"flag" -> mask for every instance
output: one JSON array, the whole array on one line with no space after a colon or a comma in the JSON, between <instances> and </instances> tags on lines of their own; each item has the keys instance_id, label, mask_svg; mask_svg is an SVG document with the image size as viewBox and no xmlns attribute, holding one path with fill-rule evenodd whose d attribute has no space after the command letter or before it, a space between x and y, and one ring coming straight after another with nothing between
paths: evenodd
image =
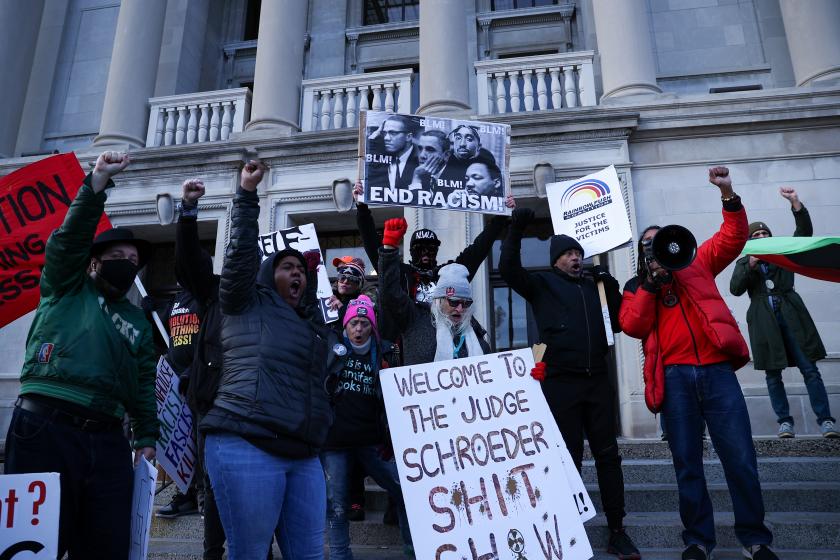
<instances>
[{"instance_id":1,"label":"flag","mask_svg":"<svg viewBox=\"0 0 840 560\"><path fill-rule=\"evenodd\" d=\"M799 274L817 279L835 282L840 282L840 237L769 237L748 241L742 254L754 256L762 260Z\"/></svg>"}]
</instances>

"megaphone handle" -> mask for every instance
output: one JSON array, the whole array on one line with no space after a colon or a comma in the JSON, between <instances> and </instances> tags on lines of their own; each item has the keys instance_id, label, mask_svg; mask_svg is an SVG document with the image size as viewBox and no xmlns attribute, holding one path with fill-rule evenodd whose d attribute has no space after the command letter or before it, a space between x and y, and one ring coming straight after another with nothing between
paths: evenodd
<instances>
[{"instance_id":1,"label":"megaphone handle","mask_svg":"<svg viewBox=\"0 0 840 560\"><path fill-rule=\"evenodd\" d=\"M609 346L614 346L614 336L612 330L610 314L604 285L602 281L596 281L596 285L598 289L599 296L604 323L606 338ZM599 267L601 264L601 254L593 256L593 263Z\"/></svg>"}]
</instances>

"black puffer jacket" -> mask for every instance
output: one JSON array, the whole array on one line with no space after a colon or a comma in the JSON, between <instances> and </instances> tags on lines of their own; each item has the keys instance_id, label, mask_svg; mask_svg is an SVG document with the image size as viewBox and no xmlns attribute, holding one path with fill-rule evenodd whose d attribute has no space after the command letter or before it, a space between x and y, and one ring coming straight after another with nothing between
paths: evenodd
<instances>
[{"instance_id":1,"label":"black puffer jacket","mask_svg":"<svg viewBox=\"0 0 840 560\"><path fill-rule=\"evenodd\" d=\"M284 456L296 458L315 455L325 440L333 418L326 382L329 363L335 359L329 328L320 329L302 317L280 297L273 284L274 258L268 258L261 264L257 245L259 205L257 195L240 188L234 198L231 222L231 241L227 248L220 286L220 303L223 314L221 338L224 354L222 378L213 407L201 423L201 430L232 432L252 441L261 447Z\"/></svg>"}]
</instances>

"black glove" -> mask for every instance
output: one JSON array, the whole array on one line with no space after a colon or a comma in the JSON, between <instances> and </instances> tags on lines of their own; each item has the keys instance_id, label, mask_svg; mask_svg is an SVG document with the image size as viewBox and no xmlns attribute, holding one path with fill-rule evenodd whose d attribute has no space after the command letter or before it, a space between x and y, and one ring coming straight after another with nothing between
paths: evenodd
<instances>
[{"instance_id":1,"label":"black glove","mask_svg":"<svg viewBox=\"0 0 840 560\"><path fill-rule=\"evenodd\" d=\"M182 398L186 398L189 387L190 381L190 377L188 373L184 373L179 375L179 383L178 390Z\"/></svg>"},{"instance_id":2,"label":"black glove","mask_svg":"<svg viewBox=\"0 0 840 560\"><path fill-rule=\"evenodd\" d=\"M534 219L534 211L529 208L515 208L512 213L512 222L511 227L522 233L529 223Z\"/></svg>"}]
</instances>

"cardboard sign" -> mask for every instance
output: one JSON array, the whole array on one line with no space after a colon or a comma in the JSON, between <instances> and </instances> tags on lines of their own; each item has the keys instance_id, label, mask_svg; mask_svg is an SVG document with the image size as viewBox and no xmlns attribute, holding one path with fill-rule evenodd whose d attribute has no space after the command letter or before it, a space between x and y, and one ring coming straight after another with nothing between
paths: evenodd
<instances>
[{"instance_id":1,"label":"cardboard sign","mask_svg":"<svg viewBox=\"0 0 840 560\"><path fill-rule=\"evenodd\" d=\"M300 252L306 257L313 253L317 253L318 264L317 271L317 295L322 316L326 324L338 320L339 315L337 310L332 310L326 305L333 294L328 275L323 259L323 254L320 249L314 224L305 224L259 236L258 241L263 260L273 254L288 248L294 249Z\"/></svg>"},{"instance_id":2,"label":"cardboard sign","mask_svg":"<svg viewBox=\"0 0 840 560\"><path fill-rule=\"evenodd\" d=\"M602 170L577 180L547 184L546 189L554 233L567 235L577 240L583 248L587 258L610 250L630 241L632 237L629 217L625 206L620 183L613 165Z\"/></svg>"},{"instance_id":3,"label":"cardboard sign","mask_svg":"<svg viewBox=\"0 0 840 560\"><path fill-rule=\"evenodd\" d=\"M35 309L40 299L39 285L41 270L45 262L46 241L51 233L61 225L69 207L76 195L85 175L73 153L50 156L22 168L0 179L0 328ZM97 234L111 227L104 214L97 229Z\"/></svg>"},{"instance_id":4,"label":"cardboard sign","mask_svg":"<svg viewBox=\"0 0 840 560\"><path fill-rule=\"evenodd\" d=\"M572 560L592 558L592 551L582 521L595 513L537 381L529 376L534 364L530 348L516 351L383 370L380 374L396 461L417 557L444 560L468 558L561 559Z\"/></svg>"},{"instance_id":5,"label":"cardboard sign","mask_svg":"<svg viewBox=\"0 0 840 560\"><path fill-rule=\"evenodd\" d=\"M197 451L193 435L193 418L185 400L180 396L178 376L163 356L158 361L155 388L158 418L160 423L160 436L156 443L156 459L175 483L181 492L186 493L194 474Z\"/></svg>"},{"instance_id":6,"label":"cardboard sign","mask_svg":"<svg viewBox=\"0 0 840 560\"><path fill-rule=\"evenodd\" d=\"M32 473L0 476L0 559L24 558L34 560L56 560L58 553L58 537L60 506L60 477L58 473Z\"/></svg>"},{"instance_id":7,"label":"cardboard sign","mask_svg":"<svg viewBox=\"0 0 840 560\"><path fill-rule=\"evenodd\" d=\"M129 560L145 560L147 556L155 489L155 483L157 472L156 468L147 460L141 456L140 462L134 469L134 478L131 517L131 537L129 555Z\"/></svg>"},{"instance_id":8,"label":"cardboard sign","mask_svg":"<svg viewBox=\"0 0 840 560\"><path fill-rule=\"evenodd\" d=\"M511 193L509 173L510 125L426 116L396 114L376 111L367 111L360 114L359 145L364 189L363 202L373 205L408 206L495 214L510 215L511 210L505 206L505 197Z\"/></svg>"}]
</instances>

